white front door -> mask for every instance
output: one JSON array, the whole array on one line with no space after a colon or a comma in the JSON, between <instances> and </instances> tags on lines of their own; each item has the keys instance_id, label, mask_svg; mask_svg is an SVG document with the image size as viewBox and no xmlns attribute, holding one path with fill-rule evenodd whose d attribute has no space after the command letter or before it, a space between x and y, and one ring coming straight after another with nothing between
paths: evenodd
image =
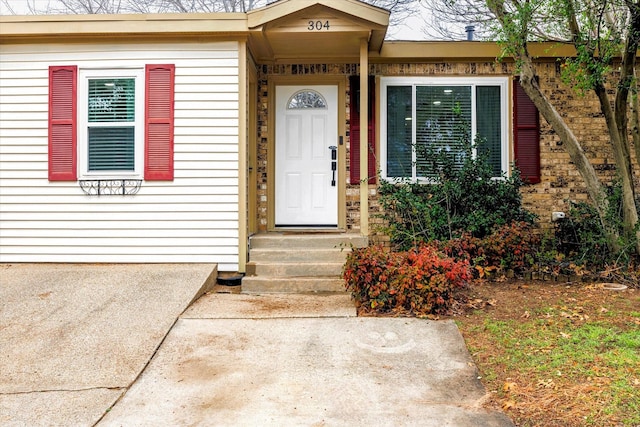
<instances>
[{"instance_id":1,"label":"white front door","mask_svg":"<svg viewBox=\"0 0 640 427\"><path fill-rule=\"evenodd\" d=\"M280 227L337 227L338 219L338 183L337 150L334 160L331 147L338 146L338 130L337 126L338 108L337 104L338 94L338 86L321 85L317 86L276 86L275 181L275 226Z\"/></svg>"}]
</instances>

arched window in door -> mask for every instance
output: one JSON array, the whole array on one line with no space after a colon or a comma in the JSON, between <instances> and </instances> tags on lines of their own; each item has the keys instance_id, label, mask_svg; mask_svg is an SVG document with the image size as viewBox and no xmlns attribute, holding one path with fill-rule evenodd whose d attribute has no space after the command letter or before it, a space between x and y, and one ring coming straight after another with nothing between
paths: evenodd
<instances>
[{"instance_id":1,"label":"arched window in door","mask_svg":"<svg viewBox=\"0 0 640 427\"><path fill-rule=\"evenodd\" d=\"M287 104L287 109L327 109L327 104L325 98L321 94L316 91L307 89L305 90L301 90L293 94L289 100Z\"/></svg>"}]
</instances>

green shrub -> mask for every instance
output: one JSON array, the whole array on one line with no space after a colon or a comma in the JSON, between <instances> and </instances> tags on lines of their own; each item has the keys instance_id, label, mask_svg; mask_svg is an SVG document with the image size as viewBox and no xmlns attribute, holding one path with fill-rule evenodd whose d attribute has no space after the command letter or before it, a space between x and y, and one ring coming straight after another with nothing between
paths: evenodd
<instances>
[{"instance_id":1,"label":"green shrub","mask_svg":"<svg viewBox=\"0 0 640 427\"><path fill-rule=\"evenodd\" d=\"M627 269L634 266L640 261L638 255L634 254L635 248L635 234L625 237L621 215L621 197L619 185L615 184L609 189L609 212L607 212L607 225L610 229L614 229L620 237L618 244L620 249L618 253L612 252L608 246L605 227L594 207L583 202L570 202L569 214L567 218L556 223L555 230L556 249L563 257L592 270L600 270L613 265ZM640 223L636 226L640 227Z\"/></svg>"},{"instance_id":2,"label":"green shrub","mask_svg":"<svg viewBox=\"0 0 640 427\"><path fill-rule=\"evenodd\" d=\"M470 278L469 263L465 260L455 260L447 256L432 246L422 246L403 252L386 252L382 246L371 246L364 248L355 248L348 256L343 272L346 288L352 295L358 305L379 312L399 311L418 315L429 314L441 314L447 312L453 300L453 290L461 286Z\"/></svg>"},{"instance_id":3,"label":"green shrub","mask_svg":"<svg viewBox=\"0 0 640 427\"><path fill-rule=\"evenodd\" d=\"M567 258L574 260L579 264L583 265L587 264L594 267L602 267L608 261L610 254L604 229L595 208L583 202L575 203L570 201L570 206L568 218L557 222L555 228L556 245L560 254Z\"/></svg>"},{"instance_id":4,"label":"green shrub","mask_svg":"<svg viewBox=\"0 0 640 427\"><path fill-rule=\"evenodd\" d=\"M510 177L504 176L495 179L493 170L485 155L473 156L478 147L465 136L461 144L465 149L461 152L431 152L425 157L433 160L421 165L421 172L429 178L429 182L412 182L408 180L388 181L382 179L379 189L383 223L381 231L389 236L393 246L401 250L406 250L419 244L436 240L447 240L467 235L482 238L490 234L498 227L509 224L515 221L533 223L535 215L523 208L520 190L523 183L517 170Z\"/></svg>"}]
</instances>

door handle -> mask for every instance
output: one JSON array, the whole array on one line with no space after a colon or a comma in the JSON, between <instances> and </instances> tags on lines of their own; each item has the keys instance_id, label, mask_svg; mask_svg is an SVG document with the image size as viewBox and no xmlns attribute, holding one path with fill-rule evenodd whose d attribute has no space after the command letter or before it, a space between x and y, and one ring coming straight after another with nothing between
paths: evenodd
<instances>
[{"instance_id":1,"label":"door handle","mask_svg":"<svg viewBox=\"0 0 640 427\"><path fill-rule=\"evenodd\" d=\"M330 146L329 148L331 151L331 159L332 159L331 163L332 177L331 186L336 186L336 181L335 177L337 168L337 146Z\"/></svg>"}]
</instances>

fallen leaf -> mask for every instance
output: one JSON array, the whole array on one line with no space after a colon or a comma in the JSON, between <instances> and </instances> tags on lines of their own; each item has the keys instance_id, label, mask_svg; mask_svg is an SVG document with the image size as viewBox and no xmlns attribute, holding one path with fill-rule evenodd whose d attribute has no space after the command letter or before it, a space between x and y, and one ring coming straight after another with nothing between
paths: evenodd
<instances>
[{"instance_id":1,"label":"fallen leaf","mask_svg":"<svg viewBox=\"0 0 640 427\"><path fill-rule=\"evenodd\" d=\"M554 386L554 382L552 379L549 379L545 380L541 380L537 383L539 387L550 388Z\"/></svg>"},{"instance_id":2,"label":"fallen leaf","mask_svg":"<svg viewBox=\"0 0 640 427\"><path fill-rule=\"evenodd\" d=\"M571 334L567 334L567 333L562 332L560 333L561 337L566 339L571 338Z\"/></svg>"},{"instance_id":3,"label":"fallen leaf","mask_svg":"<svg viewBox=\"0 0 640 427\"><path fill-rule=\"evenodd\" d=\"M496 305L497 301L496 299L491 299L486 301L487 305L494 306Z\"/></svg>"},{"instance_id":4,"label":"fallen leaf","mask_svg":"<svg viewBox=\"0 0 640 427\"><path fill-rule=\"evenodd\" d=\"M473 300L468 302L468 306L471 308L476 309L478 309L483 302L483 300L481 299L475 299Z\"/></svg>"},{"instance_id":5,"label":"fallen leaf","mask_svg":"<svg viewBox=\"0 0 640 427\"><path fill-rule=\"evenodd\" d=\"M530 318L530 314L529 311L525 311L521 317L526 319Z\"/></svg>"},{"instance_id":6,"label":"fallen leaf","mask_svg":"<svg viewBox=\"0 0 640 427\"><path fill-rule=\"evenodd\" d=\"M502 408L505 411L512 409L516 407L516 402L512 400L508 400L503 403Z\"/></svg>"},{"instance_id":7,"label":"fallen leaf","mask_svg":"<svg viewBox=\"0 0 640 427\"><path fill-rule=\"evenodd\" d=\"M518 385L514 382L505 382L503 385L503 391L508 392L515 389L517 386Z\"/></svg>"}]
</instances>

